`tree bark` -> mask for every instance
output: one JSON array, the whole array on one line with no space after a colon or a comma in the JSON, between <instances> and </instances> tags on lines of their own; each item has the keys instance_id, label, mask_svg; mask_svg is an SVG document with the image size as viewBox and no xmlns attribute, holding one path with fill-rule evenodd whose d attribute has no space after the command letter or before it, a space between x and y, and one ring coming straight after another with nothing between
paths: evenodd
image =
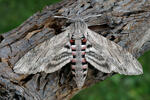
<instances>
[{"instance_id":1,"label":"tree bark","mask_svg":"<svg viewBox=\"0 0 150 100\"><path fill-rule=\"evenodd\" d=\"M58 3L44 8L41 12L37 12L22 24L15 29L9 32L0 35L0 100L8 99L13 100L11 99L28 100L68 100L79 91L76 86L76 85L71 76L71 73L69 68L69 64L64 67L60 70L51 74L47 74L43 72L31 75L20 75L13 72L13 67L16 62L26 53L37 45L46 40L51 38L56 35L61 33L66 26L70 23L65 19L60 19L52 17L54 16L67 16L74 17L78 14L82 15L81 16L102 14L102 16L87 19L86 22L89 26L90 29L98 33L115 42L124 48L125 48L137 58L141 56L142 54L150 49L150 0L139 0L141 1L133 0L82 0L79 1L75 0L65 0ZM83 88L86 88L96 83L97 82L102 81L109 77L111 77L114 73L106 74L98 71L91 66L90 66L85 84Z\"/></svg>"}]
</instances>

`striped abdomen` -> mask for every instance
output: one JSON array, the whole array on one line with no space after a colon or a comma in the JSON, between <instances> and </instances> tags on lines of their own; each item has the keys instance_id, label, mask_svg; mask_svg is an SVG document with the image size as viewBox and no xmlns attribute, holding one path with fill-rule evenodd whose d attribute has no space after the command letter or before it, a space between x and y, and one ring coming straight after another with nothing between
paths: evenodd
<instances>
[{"instance_id":1,"label":"striped abdomen","mask_svg":"<svg viewBox=\"0 0 150 100\"><path fill-rule=\"evenodd\" d=\"M85 58L85 55L86 51L85 53L86 47L86 38L81 38L83 39L71 39L70 41L72 52L73 60L72 58L71 64L72 72L74 76L74 80L75 80L78 87L79 88L81 88L83 86L87 73L88 66Z\"/></svg>"}]
</instances>

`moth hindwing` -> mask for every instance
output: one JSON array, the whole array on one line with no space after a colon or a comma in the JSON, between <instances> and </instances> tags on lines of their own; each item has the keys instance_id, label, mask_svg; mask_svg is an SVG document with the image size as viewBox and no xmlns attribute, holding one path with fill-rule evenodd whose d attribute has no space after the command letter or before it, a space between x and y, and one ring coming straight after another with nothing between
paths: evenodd
<instances>
[{"instance_id":1,"label":"moth hindwing","mask_svg":"<svg viewBox=\"0 0 150 100\"><path fill-rule=\"evenodd\" d=\"M100 71L106 73L110 73L115 72L120 74L131 75L138 75L143 73L142 68L139 62L127 51L117 44L96 33L89 29L88 29L87 25L84 21L78 20L77 20L71 24L67 29L66 31L57 35L37 46L24 55L16 64L13 69L16 73L25 74L35 74L35 73L43 71L47 73L51 73L56 71L62 68L66 64L71 62L72 75L73 74L74 75L74 79L79 89L80 88L84 85L84 83L87 75L88 67L88 63L89 63L94 67Z\"/></svg>"}]
</instances>

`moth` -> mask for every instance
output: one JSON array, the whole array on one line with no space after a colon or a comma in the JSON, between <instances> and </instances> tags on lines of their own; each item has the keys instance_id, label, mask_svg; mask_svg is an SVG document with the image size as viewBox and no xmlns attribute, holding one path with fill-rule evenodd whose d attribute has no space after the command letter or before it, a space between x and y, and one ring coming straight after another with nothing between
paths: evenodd
<instances>
[{"instance_id":1,"label":"moth","mask_svg":"<svg viewBox=\"0 0 150 100\"><path fill-rule=\"evenodd\" d=\"M89 29L88 30L88 25L82 20L78 19L71 23L71 25L67 27L65 31L55 36L50 39L45 41L28 52L16 63L13 69L16 73L23 74L34 74L38 72L42 72L51 73L56 71L60 69L68 63L71 63L71 68L73 76L74 74L74 79L76 83L78 88L82 88L86 79L88 70L88 63L89 63L98 70L105 73L110 73L115 72L120 74L129 75L138 75L143 73L142 67L140 63L126 50L114 42Z\"/></svg>"}]
</instances>

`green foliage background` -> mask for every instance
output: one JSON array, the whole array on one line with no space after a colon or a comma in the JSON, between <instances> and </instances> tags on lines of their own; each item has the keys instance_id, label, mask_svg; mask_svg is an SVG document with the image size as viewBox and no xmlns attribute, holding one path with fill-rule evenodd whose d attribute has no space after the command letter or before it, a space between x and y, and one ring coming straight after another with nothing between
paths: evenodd
<instances>
[{"instance_id":1,"label":"green foliage background","mask_svg":"<svg viewBox=\"0 0 150 100\"><path fill-rule=\"evenodd\" d=\"M72 100L150 100L150 52L148 52L143 55L143 56L139 58L139 60L142 65L144 70L144 74L140 76L132 76L116 75L100 83L97 83L96 85L82 91L73 98ZM21 24L24 21L35 13L40 10L47 5L57 2L61 0L0 0L0 33L3 33L9 31L14 28Z\"/></svg>"}]
</instances>

